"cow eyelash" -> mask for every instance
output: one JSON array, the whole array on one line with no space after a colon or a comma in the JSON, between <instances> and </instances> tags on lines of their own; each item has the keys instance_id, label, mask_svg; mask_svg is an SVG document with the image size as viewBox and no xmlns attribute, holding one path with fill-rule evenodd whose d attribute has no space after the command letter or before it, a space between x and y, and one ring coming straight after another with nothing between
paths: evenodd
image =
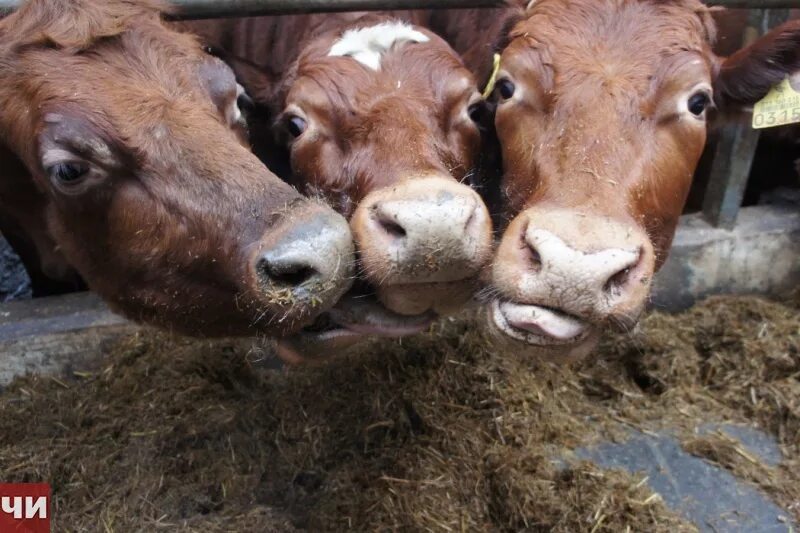
<instances>
[{"instance_id":1,"label":"cow eyelash","mask_svg":"<svg viewBox=\"0 0 800 533\"><path fill-rule=\"evenodd\" d=\"M687 109L695 116L699 118L702 117L706 110L713 106L713 101L708 91L704 90L700 90L695 92L687 99Z\"/></svg>"},{"instance_id":2,"label":"cow eyelash","mask_svg":"<svg viewBox=\"0 0 800 533\"><path fill-rule=\"evenodd\" d=\"M46 170L52 180L58 184L71 187L83 181L88 174L90 169L89 164L81 161L65 161L49 166Z\"/></svg>"},{"instance_id":3,"label":"cow eyelash","mask_svg":"<svg viewBox=\"0 0 800 533\"><path fill-rule=\"evenodd\" d=\"M679 115L691 115L692 118L699 121L705 121L708 110L714 108L713 92L708 83L699 83L689 90L676 96Z\"/></svg>"},{"instance_id":4,"label":"cow eyelash","mask_svg":"<svg viewBox=\"0 0 800 533\"><path fill-rule=\"evenodd\" d=\"M290 136L295 139L299 137L306 131L307 127L307 121L303 118L297 115L287 115L283 121L286 129Z\"/></svg>"},{"instance_id":5,"label":"cow eyelash","mask_svg":"<svg viewBox=\"0 0 800 533\"><path fill-rule=\"evenodd\" d=\"M470 104L467 109L467 112L470 118L474 123L479 124L481 123L486 111L486 104L482 101L478 101Z\"/></svg>"},{"instance_id":6,"label":"cow eyelash","mask_svg":"<svg viewBox=\"0 0 800 533\"><path fill-rule=\"evenodd\" d=\"M512 98L515 92L515 86L513 82L507 78L500 78L496 83L495 90L502 100L507 100Z\"/></svg>"},{"instance_id":7,"label":"cow eyelash","mask_svg":"<svg viewBox=\"0 0 800 533\"><path fill-rule=\"evenodd\" d=\"M238 111L239 117L234 117L235 121L234 122L238 124L246 125L248 118L252 115L255 110L255 103L250 96L249 96L241 85L237 84L237 90L236 99L234 104Z\"/></svg>"}]
</instances>

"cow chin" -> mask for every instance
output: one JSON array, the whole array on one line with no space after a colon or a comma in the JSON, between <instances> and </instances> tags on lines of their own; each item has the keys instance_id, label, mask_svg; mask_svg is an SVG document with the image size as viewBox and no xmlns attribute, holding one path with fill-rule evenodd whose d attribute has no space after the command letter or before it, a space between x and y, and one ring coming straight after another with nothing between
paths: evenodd
<instances>
[{"instance_id":1,"label":"cow chin","mask_svg":"<svg viewBox=\"0 0 800 533\"><path fill-rule=\"evenodd\" d=\"M493 342L493 346L501 352L557 363L571 363L580 361L590 354L598 344L601 334L601 328L579 318L567 315L552 309L535 305L519 304L497 299L486 305L483 324Z\"/></svg>"},{"instance_id":2,"label":"cow chin","mask_svg":"<svg viewBox=\"0 0 800 533\"><path fill-rule=\"evenodd\" d=\"M442 282L386 285L378 288L377 293L378 299L388 310L401 315L411 316L431 312L442 316L456 313L468 303L478 287L478 279L468 279L451 282Z\"/></svg>"},{"instance_id":3,"label":"cow chin","mask_svg":"<svg viewBox=\"0 0 800 533\"><path fill-rule=\"evenodd\" d=\"M471 298L477 286L477 280L463 280L463 281L382 286L376 290L366 286L357 287L344 296L330 311L322 314L310 325L293 335L280 339L276 346L276 353L283 361L292 364L323 362L340 355L372 338L395 338L417 334L426 331L439 316L453 313L461 309Z\"/></svg>"}]
</instances>

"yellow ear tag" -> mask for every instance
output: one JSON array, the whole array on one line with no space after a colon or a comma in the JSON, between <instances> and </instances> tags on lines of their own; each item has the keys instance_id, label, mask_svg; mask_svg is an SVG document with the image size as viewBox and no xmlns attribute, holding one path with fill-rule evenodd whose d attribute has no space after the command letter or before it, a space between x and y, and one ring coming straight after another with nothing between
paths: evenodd
<instances>
[{"instance_id":1,"label":"yellow ear tag","mask_svg":"<svg viewBox=\"0 0 800 533\"><path fill-rule=\"evenodd\" d=\"M486 101L492 93L494 89L497 77L498 72L500 68L500 62L501 56L497 52L493 57L493 67L491 75L482 93L482 98Z\"/></svg>"},{"instance_id":2,"label":"yellow ear tag","mask_svg":"<svg viewBox=\"0 0 800 533\"><path fill-rule=\"evenodd\" d=\"M800 93L793 88L788 77L779 84L773 87L765 97L754 105L753 110L752 128L759 129L781 126L800 122Z\"/></svg>"}]
</instances>

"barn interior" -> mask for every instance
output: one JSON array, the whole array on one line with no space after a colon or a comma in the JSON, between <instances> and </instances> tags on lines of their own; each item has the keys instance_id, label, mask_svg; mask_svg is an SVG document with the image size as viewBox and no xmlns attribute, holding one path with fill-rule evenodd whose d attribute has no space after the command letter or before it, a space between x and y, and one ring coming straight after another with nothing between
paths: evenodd
<instances>
[{"instance_id":1,"label":"barn interior","mask_svg":"<svg viewBox=\"0 0 800 533\"><path fill-rule=\"evenodd\" d=\"M127 322L87 292L34 298L26 272L7 241L0 246L0 481L52 483L54 531L330 531L353 530L463 531L796 531L800 524L800 145L794 135L772 136L735 123L706 149L667 264L657 276L649 313L635 331L607 334L596 354L573 367L503 356L493 351L492 340L473 330L469 312L437 323L427 333L410 338L378 340L318 366L287 367L278 362L271 339L193 340ZM738 13L761 32L787 14L778 1L768 9L747 9ZM760 1L733 3L760 8Z\"/></svg>"}]
</instances>

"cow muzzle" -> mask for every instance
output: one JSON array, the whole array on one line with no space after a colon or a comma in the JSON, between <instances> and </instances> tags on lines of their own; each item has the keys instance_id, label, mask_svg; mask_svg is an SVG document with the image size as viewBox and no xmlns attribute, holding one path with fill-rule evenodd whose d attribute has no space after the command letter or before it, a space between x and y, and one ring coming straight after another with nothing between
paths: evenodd
<instances>
[{"instance_id":1,"label":"cow muzzle","mask_svg":"<svg viewBox=\"0 0 800 533\"><path fill-rule=\"evenodd\" d=\"M477 192L449 178L435 176L409 179L396 185L372 192L360 203L351 220L351 226L358 250L365 279L376 288L379 300L391 310L406 315L417 314L432 310L442 314L452 312L468 301L476 287L477 276L490 257L492 244L490 216Z\"/></svg>"},{"instance_id":2,"label":"cow muzzle","mask_svg":"<svg viewBox=\"0 0 800 533\"><path fill-rule=\"evenodd\" d=\"M369 338L384 337L399 337L421 333L430 327L436 318L436 313L429 312L414 316L401 315L387 309L375 299L373 294L360 292L357 288L347 294L330 310L318 316L313 323L292 336L277 340L276 353L281 359L290 364L324 362Z\"/></svg>"},{"instance_id":3,"label":"cow muzzle","mask_svg":"<svg viewBox=\"0 0 800 533\"><path fill-rule=\"evenodd\" d=\"M652 244L644 232L632 223L621 222L608 217L568 210L532 208L520 214L509 226L502 239L492 267L492 283L499 295L487 306L487 319L490 329L513 344L529 347L532 352L548 356L578 359L588 354L596 344L603 329L607 327L626 330L634 326L646 303L655 266Z\"/></svg>"},{"instance_id":4,"label":"cow muzzle","mask_svg":"<svg viewBox=\"0 0 800 533\"><path fill-rule=\"evenodd\" d=\"M291 324L299 322L308 323L321 313L334 305L352 285L355 274L355 259L351 231L343 217L326 207L309 202L309 207L297 215L293 212L276 227L272 227L252 255L250 261L250 272L251 282L265 315L270 315L272 319Z\"/></svg>"}]
</instances>

